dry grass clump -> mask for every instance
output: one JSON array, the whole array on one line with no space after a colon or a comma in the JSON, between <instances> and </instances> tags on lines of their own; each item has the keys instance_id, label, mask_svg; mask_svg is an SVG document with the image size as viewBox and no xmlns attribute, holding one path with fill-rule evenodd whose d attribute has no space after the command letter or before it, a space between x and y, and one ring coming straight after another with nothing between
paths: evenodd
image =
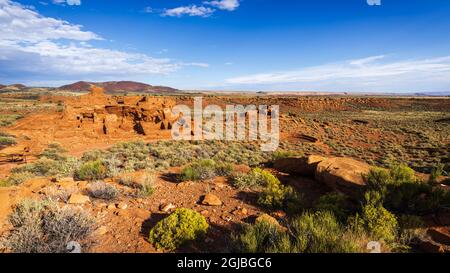
<instances>
[{"instance_id":1,"label":"dry grass clump","mask_svg":"<svg viewBox=\"0 0 450 273\"><path fill-rule=\"evenodd\" d=\"M83 247L82 251L85 252L89 249L90 243L90 236L94 230L95 222L93 218L85 212L68 206L60 207L54 203L48 201L26 200L18 205L10 216L9 221L13 227L10 233L1 239L1 247L5 249L9 252L20 253L64 253L68 252L67 247L69 242L74 241L78 243Z\"/></svg>"},{"instance_id":2,"label":"dry grass clump","mask_svg":"<svg viewBox=\"0 0 450 273\"><path fill-rule=\"evenodd\" d=\"M96 182L89 184L88 191L91 196L95 198L107 200L113 200L117 198L119 194L119 191L114 186L109 184L102 181L96 181Z\"/></svg>"}]
</instances>

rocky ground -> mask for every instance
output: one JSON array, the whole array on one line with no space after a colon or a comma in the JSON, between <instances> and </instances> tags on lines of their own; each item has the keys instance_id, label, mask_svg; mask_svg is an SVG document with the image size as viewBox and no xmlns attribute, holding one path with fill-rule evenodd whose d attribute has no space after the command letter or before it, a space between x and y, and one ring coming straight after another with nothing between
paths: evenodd
<instances>
[{"instance_id":1,"label":"rocky ground","mask_svg":"<svg viewBox=\"0 0 450 273\"><path fill-rule=\"evenodd\" d=\"M361 176L375 166L386 167L393 158L415 169L419 177L427 180L431 169L438 163L443 163L444 172L449 170L449 138L450 126L446 118L450 117L450 99L323 97L306 97L285 98L275 97L255 99L244 96L226 97L205 97L206 104L244 103L282 104L280 151L291 153L283 159L262 161L257 164L272 173L285 185L291 186L305 197L306 207L312 207L321 196L334 191L351 196L366 185ZM182 252L230 252L231 233L238 231L242 223L252 223L262 215L270 215L283 225L290 219L285 211L266 209L257 204L258 190L236 188L229 177L220 176L199 182L190 181L180 182L177 178L183 168L192 161L178 166L155 170L154 193L146 197L137 195L135 188L121 184L118 176L101 179L118 190L118 195L110 200L93 197L88 190L92 182L61 176L33 177L18 185L8 185L0 188L0 235L8 234L12 227L7 219L16 205L26 199L52 199L61 206L68 206L86 211L96 219L95 230L91 239L89 252L160 252L147 240L150 229L177 208L188 208L198 212L206 218L210 228L206 237L199 241L185 245L176 250ZM24 117L1 128L8 138L14 138L16 144L1 150L28 147L26 162L0 162L0 179L7 179L13 169L36 161L49 144L58 143L66 150L68 155L80 159L84 153L96 149L106 150L117 143L139 139L149 143L170 138L170 131L159 131L143 136L135 133L105 136L70 129L59 121L61 113L56 102L47 99L43 102L31 102L27 99L21 102L30 107L13 108L18 102L9 96L3 103L9 107L1 110L3 115L17 114L18 110ZM450 249L450 215L447 207L421 216L427 224L427 235L415 251L443 252ZM235 173L247 172L251 169L248 165L233 164ZM189 104L191 97L179 96L174 100ZM443 182L446 176L440 178L438 186L447 191L449 186ZM132 172L128 174L137 177L142 176L142 171ZM186 151L178 147L180 154ZM42 105L50 107L43 110Z\"/></svg>"}]
</instances>

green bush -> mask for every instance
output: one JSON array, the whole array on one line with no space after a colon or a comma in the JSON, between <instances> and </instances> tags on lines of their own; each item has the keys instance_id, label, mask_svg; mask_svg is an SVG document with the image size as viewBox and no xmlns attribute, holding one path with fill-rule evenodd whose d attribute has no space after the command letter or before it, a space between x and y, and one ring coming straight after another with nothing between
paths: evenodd
<instances>
[{"instance_id":1,"label":"green bush","mask_svg":"<svg viewBox=\"0 0 450 273\"><path fill-rule=\"evenodd\" d=\"M344 195L336 193L329 193L322 196L318 200L315 205L316 210L321 211L329 211L333 213L339 220L345 222L347 218L351 212L351 205L348 198Z\"/></svg>"},{"instance_id":2,"label":"green bush","mask_svg":"<svg viewBox=\"0 0 450 273\"><path fill-rule=\"evenodd\" d=\"M349 235L343 226L342 227L331 212L325 211L313 213L305 213L291 221L289 225L289 232L278 227L270 224L266 222L262 222L251 225L244 225L241 232L232 235L232 245L235 251L246 253L346 253L361 252L362 248L358 244L354 237Z\"/></svg>"},{"instance_id":3,"label":"green bush","mask_svg":"<svg viewBox=\"0 0 450 273\"><path fill-rule=\"evenodd\" d=\"M222 176L227 177L231 176L234 170L233 165L229 163L216 163L215 171L218 176Z\"/></svg>"},{"instance_id":4,"label":"green bush","mask_svg":"<svg viewBox=\"0 0 450 273\"><path fill-rule=\"evenodd\" d=\"M283 185L278 179L269 172L265 171L261 171L260 173L263 178L265 184L263 189L261 193L259 194L257 202L260 205L272 209L285 209L286 211L293 212L298 211L303 208L302 196L293 189L292 187Z\"/></svg>"},{"instance_id":5,"label":"green bush","mask_svg":"<svg viewBox=\"0 0 450 273\"><path fill-rule=\"evenodd\" d=\"M272 155L272 160L274 161L280 159L293 157L297 156L301 156L298 153L290 151L278 150L279 151L275 151Z\"/></svg>"},{"instance_id":6,"label":"green bush","mask_svg":"<svg viewBox=\"0 0 450 273\"><path fill-rule=\"evenodd\" d=\"M205 235L209 227L204 217L196 211L184 208L179 208L166 218L157 223L150 231L149 241L159 249L164 249L171 252L189 241L193 241Z\"/></svg>"},{"instance_id":7,"label":"green bush","mask_svg":"<svg viewBox=\"0 0 450 273\"><path fill-rule=\"evenodd\" d=\"M355 240L351 234L347 234L346 228L342 226L331 212L327 211L321 211L313 213L306 213L294 219L291 224L291 230L295 235L296 239L295 239L298 250L302 253L349 253L360 252L361 248L358 244L358 240Z\"/></svg>"},{"instance_id":8,"label":"green bush","mask_svg":"<svg viewBox=\"0 0 450 273\"><path fill-rule=\"evenodd\" d=\"M377 192L367 192L365 195L366 203L362 209L362 218L363 224L365 228L373 238L375 240L383 240L387 242L394 242L398 234L398 222L395 216L387 210L381 205L381 201L380 196Z\"/></svg>"},{"instance_id":9,"label":"green bush","mask_svg":"<svg viewBox=\"0 0 450 273\"><path fill-rule=\"evenodd\" d=\"M75 178L79 180L86 180L90 181L95 180L100 180L106 177L106 169L102 161L98 160L96 161L90 161L83 163L80 167L75 173Z\"/></svg>"},{"instance_id":10,"label":"green bush","mask_svg":"<svg viewBox=\"0 0 450 273\"><path fill-rule=\"evenodd\" d=\"M433 168L430 174L429 181L430 185L431 184L437 183L438 179L444 174L444 169L445 165L440 163L433 167Z\"/></svg>"},{"instance_id":11,"label":"green bush","mask_svg":"<svg viewBox=\"0 0 450 273\"><path fill-rule=\"evenodd\" d=\"M211 179L218 176L228 176L232 174L233 170L233 166L228 163L217 163L213 160L209 159L204 159L193 163L186 167L182 170L179 176L179 181L199 181Z\"/></svg>"},{"instance_id":12,"label":"green bush","mask_svg":"<svg viewBox=\"0 0 450 273\"><path fill-rule=\"evenodd\" d=\"M245 174L239 174L234 177L232 181L233 185L239 189L241 189L256 188L265 186L267 184L266 180L271 179L275 178L269 173L259 168L253 168L249 173ZM269 177L270 174L270 178Z\"/></svg>"},{"instance_id":13,"label":"green bush","mask_svg":"<svg viewBox=\"0 0 450 273\"><path fill-rule=\"evenodd\" d=\"M290 236L284 231L280 230L280 228L265 221L262 221L253 225L247 224L243 225L241 231L236 234L232 234L232 243L233 251L240 253L291 253L296 252L295 246L292 242Z\"/></svg>"},{"instance_id":14,"label":"green bush","mask_svg":"<svg viewBox=\"0 0 450 273\"><path fill-rule=\"evenodd\" d=\"M388 170L378 169L371 170L366 178L369 190L378 192L382 197L383 206L393 211L412 214L423 213L430 213L442 207L450 206L450 192L444 190L432 184L419 181L414 175L413 170L403 165L395 165Z\"/></svg>"}]
</instances>

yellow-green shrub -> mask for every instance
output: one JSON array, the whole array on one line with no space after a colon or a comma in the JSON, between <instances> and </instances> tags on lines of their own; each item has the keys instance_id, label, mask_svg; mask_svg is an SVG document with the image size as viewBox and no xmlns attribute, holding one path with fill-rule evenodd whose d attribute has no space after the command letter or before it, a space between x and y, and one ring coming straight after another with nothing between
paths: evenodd
<instances>
[{"instance_id":1,"label":"yellow-green shrub","mask_svg":"<svg viewBox=\"0 0 450 273\"><path fill-rule=\"evenodd\" d=\"M150 242L160 249L171 251L188 242L196 240L196 239L205 235L209 226L204 217L196 211L184 208L179 208L166 218L157 223L150 231L149 240Z\"/></svg>"},{"instance_id":2,"label":"yellow-green shrub","mask_svg":"<svg viewBox=\"0 0 450 273\"><path fill-rule=\"evenodd\" d=\"M106 177L106 168L102 162L103 161L97 160L95 161L90 161L83 163L80 167L75 173L75 178L79 180L89 180L89 181L102 179Z\"/></svg>"}]
</instances>

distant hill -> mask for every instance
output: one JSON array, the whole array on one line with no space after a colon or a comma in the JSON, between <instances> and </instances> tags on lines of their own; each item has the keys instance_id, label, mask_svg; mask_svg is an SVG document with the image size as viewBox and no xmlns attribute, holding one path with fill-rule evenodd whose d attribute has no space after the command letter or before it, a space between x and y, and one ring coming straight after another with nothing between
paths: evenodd
<instances>
[{"instance_id":1,"label":"distant hill","mask_svg":"<svg viewBox=\"0 0 450 273\"><path fill-rule=\"evenodd\" d=\"M90 90L90 85L95 85L104 88L106 93L112 94L127 93L131 92L132 93L175 93L180 91L171 87L159 86L154 86L143 83L136 82L130 81L121 81L99 82L90 82L80 81L75 83L59 87L59 89L74 92L85 92Z\"/></svg>"},{"instance_id":2,"label":"distant hill","mask_svg":"<svg viewBox=\"0 0 450 273\"><path fill-rule=\"evenodd\" d=\"M22 84L12 84L10 85L6 85L8 86L2 85L0 85L0 89L3 91L9 91L7 92L14 91L21 91L27 88L28 87Z\"/></svg>"}]
</instances>

